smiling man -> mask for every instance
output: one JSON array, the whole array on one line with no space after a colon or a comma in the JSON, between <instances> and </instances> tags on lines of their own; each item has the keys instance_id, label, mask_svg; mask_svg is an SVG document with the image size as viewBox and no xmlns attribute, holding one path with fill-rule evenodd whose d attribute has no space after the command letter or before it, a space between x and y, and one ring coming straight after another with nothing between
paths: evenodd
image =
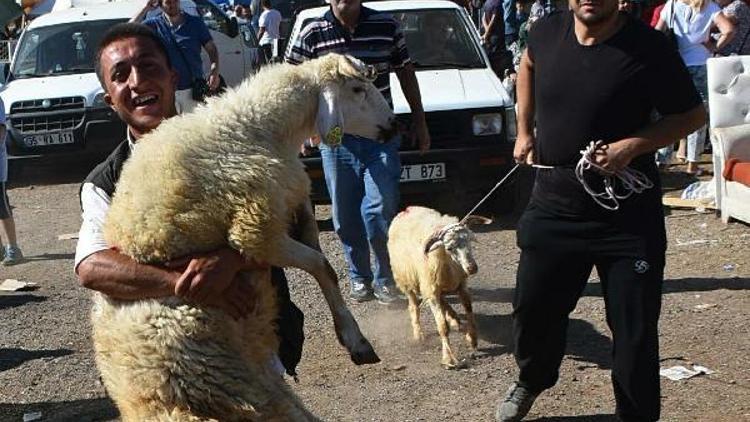
<instances>
[{"instance_id":1,"label":"smiling man","mask_svg":"<svg viewBox=\"0 0 750 422\"><path fill-rule=\"evenodd\" d=\"M122 168L136 142L146 134L158 127L162 121L175 115L175 89L178 77L171 65L168 54L157 35L147 25L128 23L114 26L103 37L97 52L96 71L105 93L104 99L127 125L126 138L105 161L97 166L87 177L82 185L80 193L83 221L75 254L75 271L82 286L99 292L117 300L135 300L176 296L195 305L219 308L235 318L247 316L251 312L254 302L252 279L243 270L262 268L255 264L244 260L240 254L229 247L181 259L162 266L141 264L111 248L105 241L102 230ZM287 283L282 269L273 268L272 280L277 289L279 312L280 359L289 374L294 375L295 368L300 359L303 340L302 329L302 314L290 300Z\"/></svg>"},{"instance_id":2,"label":"smiling man","mask_svg":"<svg viewBox=\"0 0 750 422\"><path fill-rule=\"evenodd\" d=\"M518 79L518 135L514 152L516 162L541 164L529 205L518 223L517 241L521 250L513 308L514 353L520 374L496 410L497 421L520 421L530 409L538 394L557 383L559 367L565 352L568 319L596 266L613 341L612 379L618 419L625 421L658 421L660 414L658 330L666 241L659 176L652 153L704 124L706 113L683 62L661 34L618 10L618 0L569 0L570 12L554 14L538 21L529 35L527 50L523 53ZM578 180L575 170L583 149L592 141L603 141L591 160L603 170L586 172L585 180L592 186L602 186L602 174L611 174L627 167L642 172L654 186L620 201L619 208L607 209L599 205ZM662 116L654 122L651 117L654 109ZM617 193L624 193L622 184L616 183Z\"/></svg>"}]
</instances>

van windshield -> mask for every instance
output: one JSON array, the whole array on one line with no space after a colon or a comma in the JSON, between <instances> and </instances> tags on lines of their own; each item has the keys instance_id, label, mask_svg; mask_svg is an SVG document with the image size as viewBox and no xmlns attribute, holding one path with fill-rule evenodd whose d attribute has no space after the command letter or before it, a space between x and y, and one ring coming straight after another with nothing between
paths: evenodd
<instances>
[{"instance_id":1,"label":"van windshield","mask_svg":"<svg viewBox=\"0 0 750 422\"><path fill-rule=\"evenodd\" d=\"M486 67L477 44L471 36L466 22L461 16L457 10L446 9L411 10L395 11L391 14L399 21L406 40L407 49L416 69L477 68Z\"/></svg>"},{"instance_id":2,"label":"van windshield","mask_svg":"<svg viewBox=\"0 0 750 422\"><path fill-rule=\"evenodd\" d=\"M74 22L32 29L25 32L20 41L11 71L12 78L20 78L39 77L64 74L85 73L94 72L94 56L100 40L103 35L111 26L125 20L100 20L92 21Z\"/></svg>"}]
</instances>

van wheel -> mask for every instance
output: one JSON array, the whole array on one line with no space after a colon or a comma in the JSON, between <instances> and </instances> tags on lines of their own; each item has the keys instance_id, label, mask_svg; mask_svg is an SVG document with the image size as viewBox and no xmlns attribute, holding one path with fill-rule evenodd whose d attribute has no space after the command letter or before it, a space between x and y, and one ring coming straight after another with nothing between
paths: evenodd
<instances>
[{"instance_id":1,"label":"van wheel","mask_svg":"<svg viewBox=\"0 0 750 422\"><path fill-rule=\"evenodd\" d=\"M14 159L12 160L8 160L8 182L14 183L18 183L22 178L25 166L24 161L26 160Z\"/></svg>"}]
</instances>

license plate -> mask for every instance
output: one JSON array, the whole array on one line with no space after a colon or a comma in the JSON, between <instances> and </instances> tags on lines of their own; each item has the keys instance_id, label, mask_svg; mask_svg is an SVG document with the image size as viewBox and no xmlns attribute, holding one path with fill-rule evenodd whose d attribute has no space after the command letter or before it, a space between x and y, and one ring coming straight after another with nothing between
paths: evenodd
<instances>
[{"instance_id":1,"label":"license plate","mask_svg":"<svg viewBox=\"0 0 750 422\"><path fill-rule=\"evenodd\" d=\"M73 132L66 131L64 132L52 133L46 134L25 136L23 139L24 144L28 147L32 147L52 145L67 144L74 143L74 137Z\"/></svg>"},{"instance_id":2,"label":"license plate","mask_svg":"<svg viewBox=\"0 0 750 422\"><path fill-rule=\"evenodd\" d=\"M400 181L405 182L446 179L445 163L425 163L423 164L405 165L401 167Z\"/></svg>"}]
</instances>

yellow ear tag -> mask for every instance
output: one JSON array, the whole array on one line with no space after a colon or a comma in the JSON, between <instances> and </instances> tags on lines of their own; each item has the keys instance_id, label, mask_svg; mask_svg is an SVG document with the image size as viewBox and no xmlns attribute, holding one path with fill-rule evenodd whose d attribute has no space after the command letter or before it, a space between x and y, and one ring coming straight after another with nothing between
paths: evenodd
<instances>
[{"instance_id":1,"label":"yellow ear tag","mask_svg":"<svg viewBox=\"0 0 750 422\"><path fill-rule=\"evenodd\" d=\"M340 126L335 126L329 130L325 137L328 145L336 146L341 144L343 138L343 134L342 130Z\"/></svg>"}]
</instances>

